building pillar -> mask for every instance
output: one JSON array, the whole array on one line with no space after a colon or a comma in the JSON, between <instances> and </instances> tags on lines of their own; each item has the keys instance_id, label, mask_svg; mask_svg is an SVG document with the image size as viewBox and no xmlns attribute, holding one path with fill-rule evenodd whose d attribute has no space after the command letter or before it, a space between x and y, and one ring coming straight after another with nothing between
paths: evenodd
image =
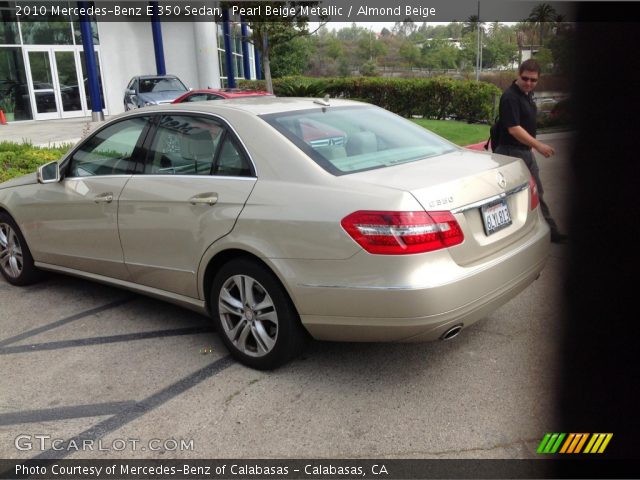
<instances>
[{"instance_id":1,"label":"building pillar","mask_svg":"<svg viewBox=\"0 0 640 480\"><path fill-rule=\"evenodd\" d=\"M214 22L208 22L198 21L194 23L194 33L196 52L196 63L198 74L198 88L221 88L220 77L221 73L219 63L217 34L218 24Z\"/></svg>"},{"instance_id":2,"label":"building pillar","mask_svg":"<svg viewBox=\"0 0 640 480\"><path fill-rule=\"evenodd\" d=\"M157 75L166 75L166 70L163 45L161 25L158 13L158 1L152 1L148 3L152 6L152 16L151 23L156 65Z\"/></svg>"},{"instance_id":3,"label":"building pillar","mask_svg":"<svg viewBox=\"0 0 640 480\"><path fill-rule=\"evenodd\" d=\"M231 38L229 19L229 13L227 8L224 8L222 12L223 24L223 32L225 55L225 59L228 88L235 88L236 86L233 57L232 53Z\"/></svg>"},{"instance_id":4,"label":"building pillar","mask_svg":"<svg viewBox=\"0 0 640 480\"><path fill-rule=\"evenodd\" d=\"M261 55L259 49L254 46L254 56L256 75L256 79L258 80L262 80L262 74Z\"/></svg>"},{"instance_id":5,"label":"building pillar","mask_svg":"<svg viewBox=\"0 0 640 480\"><path fill-rule=\"evenodd\" d=\"M251 78L251 72L249 54L249 43L247 39L248 37L248 30L246 22L244 21L244 17L241 17L241 23L242 45L243 60L244 78L250 80Z\"/></svg>"},{"instance_id":6,"label":"building pillar","mask_svg":"<svg viewBox=\"0 0 640 480\"><path fill-rule=\"evenodd\" d=\"M79 17L80 22L80 26L87 73L89 92L92 109L92 121L103 121L104 117L99 78L95 56L93 40L89 15L84 14ZM87 11L89 7L89 2L85 1L78 1L78 7Z\"/></svg>"}]
</instances>

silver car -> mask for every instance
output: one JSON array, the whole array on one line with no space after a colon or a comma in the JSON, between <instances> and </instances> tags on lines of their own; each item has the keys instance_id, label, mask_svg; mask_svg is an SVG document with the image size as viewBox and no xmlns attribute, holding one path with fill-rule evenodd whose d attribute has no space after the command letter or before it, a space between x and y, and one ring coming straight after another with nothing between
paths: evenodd
<instances>
[{"instance_id":1,"label":"silver car","mask_svg":"<svg viewBox=\"0 0 640 480\"><path fill-rule=\"evenodd\" d=\"M244 364L261 369L276 368L300 352L309 335L319 340L412 342L451 338L513 297L538 277L549 252L549 230L540 212L535 184L520 159L463 149L398 116L372 105L342 100L322 100L263 97L161 106L137 110L114 118L72 149L59 163L46 164L35 173L0 184L0 270L9 283L23 286L38 279L40 270L50 270L107 283L182 305L211 316L230 352Z\"/></svg>"},{"instance_id":2,"label":"silver car","mask_svg":"<svg viewBox=\"0 0 640 480\"><path fill-rule=\"evenodd\" d=\"M177 98L189 91L182 81L178 77L171 75L148 75L132 77L125 90L124 97L124 107L125 111L146 106L165 104L170 104Z\"/></svg>"}]
</instances>

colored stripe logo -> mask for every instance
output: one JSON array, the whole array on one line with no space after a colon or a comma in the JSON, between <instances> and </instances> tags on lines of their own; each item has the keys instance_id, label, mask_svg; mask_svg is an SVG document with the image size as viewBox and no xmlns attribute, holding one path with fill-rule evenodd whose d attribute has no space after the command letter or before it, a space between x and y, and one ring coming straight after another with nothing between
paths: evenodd
<instances>
[{"instance_id":1,"label":"colored stripe logo","mask_svg":"<svg viewBox=\"0 0 640 480\"><path fill-rule=\"evenodd\" d=\"M546 433L537 449L537 454L577 454L581 453L588 454L600 454L604 452L610 441L613 436L613 433Z\"/></svg>"}]
</instances>

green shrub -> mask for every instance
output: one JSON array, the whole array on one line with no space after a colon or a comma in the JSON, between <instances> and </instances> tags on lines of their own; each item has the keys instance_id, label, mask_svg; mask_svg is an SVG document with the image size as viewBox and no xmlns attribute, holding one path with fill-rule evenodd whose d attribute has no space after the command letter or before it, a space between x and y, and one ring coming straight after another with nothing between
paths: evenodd
<instances>
[{"instance_id":1,"label":"green shrub","mask_svg":"<svg viewBox=\"0 0 640 480\"><path fill-rule=\"evenodd\" d=\"M321 79L311 79L303 77L284 77L276 80L278 81L274 83L274 92L277 96L292 97L322 97L325 93L326 83Z\"/></svg>"},{"instance_id":2,"label":"green shrub","mask_svg":"<svg viewBox=\"0 0 640 480\"><path fill-rule=\"evenodd\" d=\"M501 92L495 85L469 80L455 80L447 77L421 78L410 79L400 78L364 77L329 78L288 77L273 80L274 92L277 96L320 97L327 93L334 98L357 99L374 104L408 118L417 115L426 118L438 119L453 118L471 123L480 122L490 122L494 117L495 103ZM264 89L262 81L241 81L242 88Z\"/></svg>"},{"instance_id":3,"label":"green shrub","mask_svg":"<svg viewBox=\"0 0 640 480\"><path fill-rule=\"evenodd\" d=\"M0 143L0 182L29 173L35 172L40 165L60 159L68 150L71 145L64 145L54 148L36 147L31 144L26 142L21 144L13 142L8 142L4 141Z\"/></svg>"},{"instance_id":4,"label":"green shrub","mask_svg":"<svg viewBox=\"0 0 640 480\"><path fill-rule=\"evenodd\" d=\"M451 106L452 114L456 119L465 120L469 123L475 123L490 120L495 117L496 110L495 105L502 92L494 85L486 83L474 81L463 81L457 83L454 88L454 93Z\"/></svg>"}]
</instances>

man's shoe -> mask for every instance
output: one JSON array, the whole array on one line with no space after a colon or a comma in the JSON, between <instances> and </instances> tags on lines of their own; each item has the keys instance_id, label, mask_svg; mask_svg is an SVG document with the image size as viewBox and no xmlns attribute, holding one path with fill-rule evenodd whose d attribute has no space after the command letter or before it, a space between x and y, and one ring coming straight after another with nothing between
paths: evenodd
<instances>
[{"instance_id":1,"label":"man's shoe","mask_svg":"<svg viewBox=\"0 0 640 480\"><path fill-rule=\"evenodd\" d=\"M563 244L567 243L568 239L568 236L564 234L557 232L552 232L551 237L551 242L554 243L559 244Z\"/></svg>"}]
</instances>

